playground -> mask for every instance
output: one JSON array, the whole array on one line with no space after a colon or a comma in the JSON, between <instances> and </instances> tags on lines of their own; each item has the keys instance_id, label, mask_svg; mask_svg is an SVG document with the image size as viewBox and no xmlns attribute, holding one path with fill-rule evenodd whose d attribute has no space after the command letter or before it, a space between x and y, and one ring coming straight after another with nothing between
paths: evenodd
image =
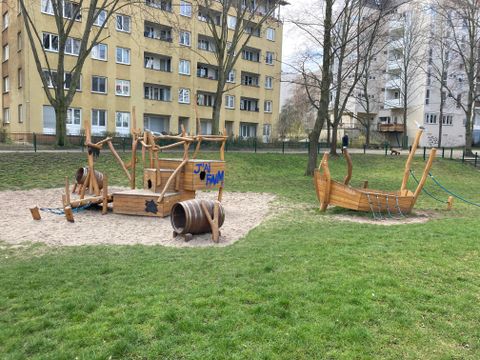
<instances>
[{"instance_id":1,"label":"playground","mask_svg":"<svg viewBox=\"0 0 480 360\"><path fill-rule=\"evenodd\" d=\"M480 314L475 308L480 287L479 245L478 241L480 208L456 199L451 210L447 210L448 193L434 183L433 178L452 193L479 204L479 172L473 167L446 159L435 159L424 187L432 196L422 191L410 215L390 214L383 208L363 212L331 206L322 213L312 178L304 176L305 155L227 153L227 171L223 201L226 211L222 237L238 231L238 237L229 243L213 243L208 233L199 240L199 248L177 248L165 246L143 246L139 240L147 231L146 222L154 224L169 220L140 216L141 227L129 228L123 221L131 216L112 213L101 215L101 209L87 209L75 214L75 223L66 222L65 216L42 212L42 221L33 221L27 207L37 203L45 207L60 207L65 175L73 174L85 160L85 153L10 154L0 158L0 209L2 231L0 235L0 352L5 358L113 358L281 358L288 359L337 358L450 358L475 359L479 357L478 325ZM401 186L407 157L352 154L353 174L349 185L360 189L367 179L369 188L395 193ZM128 188L130 183L112 154L103 153L95 161L96 168L106 172L111 190ZM328 164L333 181L343 182L348 161L341 157L331 157ZM420 182L426 163L421 157L414 157L410 168ZM162 231L148 230L146 245L161 245ZM103 239L97 242L70 243L77 237ZM419 185L410 175L405 188L414 189ZM216 197L214 192L198 192L198 199ZM218 152L206 152L205 159L218 160ZM41 232L50 224L54 225L50 235ZM182 158L182 152L161 156ZM57 240L46 244L43 240L51 235ZM119 246L118 236L131 246ZM18 225L7 228L10 221L19 221ZM13 194L18 194L18 201L12 201ZM180 247L190 245L179 240ZM139 171L138 186L142 185Z\"/></svg>"}]
</instances>

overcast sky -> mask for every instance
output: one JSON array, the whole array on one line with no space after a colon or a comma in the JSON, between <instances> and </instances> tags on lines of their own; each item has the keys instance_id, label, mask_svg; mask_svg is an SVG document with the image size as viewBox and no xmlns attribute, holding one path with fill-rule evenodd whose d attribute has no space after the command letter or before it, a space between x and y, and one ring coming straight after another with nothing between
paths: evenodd
<instances>
[{"instance_id":1,"label":"overcast sky","mask_svg":"<svg viewBox=\"0 0 480 360\"><path fill-rule=\"evenodd\" d=\"M305 39L302 39L302 33L297 27L291 24L288 20L296 16L300 11L308 11L308 5L311 4L312 0L289 0L290 4L285 6L281 9L282 13L282 16L285 20L283 32L283 63L291 63L296 54L305 50ZM284 64L283 71L288 73L292 70Z\"/></svg>"}]
</instances>

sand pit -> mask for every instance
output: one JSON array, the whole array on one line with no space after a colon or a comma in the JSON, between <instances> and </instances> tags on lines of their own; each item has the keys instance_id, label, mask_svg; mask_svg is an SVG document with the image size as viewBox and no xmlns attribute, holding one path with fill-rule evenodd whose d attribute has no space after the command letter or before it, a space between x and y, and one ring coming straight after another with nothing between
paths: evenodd
<instances>
[{"instance_id":1,"label":"sand pit","mask_svg":"<svg viewBox=\"0 0 480 360\"><path fill-rule=\"evenodd\" d=\"M40 242L52 246L107 245L132 245L137 244L182 247L226 246L235 242L246 235L250 230L259 225L269 213L275 196L270 194L248 193L233 193L225 192L222 203L226 213L225 222L221 229L222 235L218 244L213 243L210 234L196 235L193 240L186 242L180 238L173 238L170 217L158 218L114 214L110 212L106 215L101 216L101 211L87 210L75 214L75 223L68 223L63 216L41 211L42 221L34 221L30 214L29 208L37 204L41 207L58 207L61 201L62 189L47 189L45 190L15 191L0 192L0 240L12 244L19 244L27 242ZM213 199L217 193L206 193L198 192L197 198Z\"/></svg>"}]
</instances>

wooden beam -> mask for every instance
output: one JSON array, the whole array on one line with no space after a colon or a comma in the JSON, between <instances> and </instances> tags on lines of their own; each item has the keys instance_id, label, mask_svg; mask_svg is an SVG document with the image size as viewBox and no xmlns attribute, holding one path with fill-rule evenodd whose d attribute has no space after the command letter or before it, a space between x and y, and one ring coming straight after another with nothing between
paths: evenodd
<instances>
[{"instance_id":1,"label":"wooden beam","mask_svg":"<svg viewBox=\"0 0 480 360\"><path fill-rule=\"evenodd\" d=\"M219 243L219 225L218 227L219 202L215 201L214 206L214 210L213 219L209 212L207 207L205 201L201 201L201 207L211 227L212 239L215 243Z\"/></svg>"},{"instance_id":2,"label":"wooden beam","mask_svg":"<svg viewBox=\"0 0 480 360\"><path fill-rule=\"evenodd\" d=\"M33 219L36 220L41 220L41 217L38 206L34 206L36 207L30 208L30 211Z\"/></svg>"},{"instance_id":3,"label":"wooden beam","mask_svg":"<svg viewBox=\"0 0 480 360\"><path fill-rule=\"evenodd\" d=\"M453 196L449 196L447 202L447 210L450 211L452 209L453 205L453 200L454 200Z\"/></svg>"},{"instance_id":4,"label":"wooden beam","mask_svg":"<svg viewBox=\"0 0 480 360\"><path fill-rule=\"evenodd\" d=\"M108 178L105 174L103 181L103 194L102 211L102 215L107 214L108 208Z\"/></svg>"},{"instance_id":5,"label":"wooden beam","mask_svg":"<svg viewBox=\"0 0 480 360\"><path fill-rule=\"evenodd\" d=\"M70 203L70 195L69 182L68 177L65 177L65 201L67 204L68 206Z\"/></svg>"},{"instance_id":6,"label":"wooden beam","mask_svg":"<svg viewBox=\"0 0 480 360\"><path fill-rule=\"evenodd\" d=\"M157 201L158 204L162 202L163 198L169 187L171 183L175 178L181 169L187 164L188 160L189 159L184 159L174 171L170 176L165 185L162 191L159 196L158 200Z\"/></svg>"},{"instance_id":7,"label":"wooden beam","mask_svg":"<svg viewBox=\"0 0 480 360\"><path fill-rule=\"evenodd\" d=\"M426 165L423 172L422 176L415 191L413 196L412 207L413 207L417 199L420 194L427 179L429 172L431 168L436 155L436 149L432 148Z\"/></svg>"},{"instance_id":8,"label":"wooden beam","mask_svg":"<svg viewBox=\"0 0 480 360\"><path fill-rule=\"evenodd\" d=\"M329 156L327 152L325 152L323 157L319 166L319 170L322 169L323 171L323 175L319 175L324 177L326 182L323 200L320 205L320 211L324 212L327 208L330 200L331 182L331 178L330 171L328 165L328 158Z\"/></svg>"},{"instance_id":9,"label":"wooden beam","mask_svg":"<svg viewBox=\"0 0 480 360\"><path fill-rule=\"evenodd\" d=\"M74 223L75 220L74 219L72 208L71 206L68 206L64 208L65 215L68 222Z\"/></svg>"},{"instance_id":10,"label":"wooden beam","mask_svg":"<svg viewBox=\"0 0 480 360\"><path fill-rule=\"evenodd\" d=\"M110 150L113 155L122 168L126 175L129 181L131 180L131 176L125 164L119 155L116 151L111 141L108 141L107 143Z\"/></svg>"},{"instance_id":11,"label":"wooden beam","mask_svg":"<svg viewBox=\"0 0 480 360\"><path fill-rule=\"evenodd\" d=\"M407 184L407 183L410 176L410 170L412 161L415 154L422 135L423 131L422 129L419 129L416 134L412 147L407 159L405 166L404 175L402 181L400 190L405 192Z\"/></svg>"}]
</instances>

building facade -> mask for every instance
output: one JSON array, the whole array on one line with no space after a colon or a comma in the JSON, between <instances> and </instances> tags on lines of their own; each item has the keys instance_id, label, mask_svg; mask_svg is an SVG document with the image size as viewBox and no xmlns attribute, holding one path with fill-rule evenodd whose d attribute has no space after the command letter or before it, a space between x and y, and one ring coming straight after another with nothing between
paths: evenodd
<instances>
[{"instance_id":1,"label":"building facade","mask_svg":"<svg viewBox=\"0 0 480 360\"><path fill-rule=\"evenodd\" d=\"M68 113L67 122L67 134L80 134L85 121L90 121L95 134L130 135L134 115L136 127L164 133L179 133L182 124L191 133L209 134L212 130L212 106L218 78L213 41L201 9L184 0L146 0L144 12L127 8L123 12L114 14L101 35L102 41L94 47L82 70L81 80ZM230 136L270 138L279 114L282 34L282 25L277 16L271 16L251 38L229 77L221 111L220 128L225 127ZM55 113L46 96L35 63L17 2L12 0L2 4L2 71L3 83L2 106L2 128L10 133L20 132L55 133ZM26 4L40 36L50 62L55 62L58 50L58 40L52 6L49 0L39 0ZM71 69L76 64L80 39L84 25L80 16L66 45L65 70ZM103 21L102 14L97 17L97 22ZM64 85L68 88L68 73Z\"/></svg>"},{"instance_id":2,"label":"building facade","mask_svg":"<svg viewBox=\"0 0 480 360\"><path fill-rule=\"evenodd\" d=\"M358 119L369 117L371 125L371 134L375 133L380 135L394 147L412 143L419 126L425 127L425 134L421 140L421 146L438 146L440 136L443 147L465 146L465 113L460 103L466 100L461 97L465 90L465 72L455 51L448 49L448 43L455 39L446 39L449 31L442 28L441 17L436 17L431 4L423 1L411 1L397 7L386 16L382 32L368 70L363 76L350 98L339 129L339 134L350 129L364 130ZM444 77L440 80L440 69L445 65ZM362 85L368 78L368 89L366 93ZM369 101L369 110L367 114L365 103L366 96ZM404 102L406 106L406 128L404 124ZM440 47L438 39L439 35L445 38ZM443 97L442 115L440 117L440 106ZM443 127L440 135L440 123Z\"/></svg>"}]
</instances>

